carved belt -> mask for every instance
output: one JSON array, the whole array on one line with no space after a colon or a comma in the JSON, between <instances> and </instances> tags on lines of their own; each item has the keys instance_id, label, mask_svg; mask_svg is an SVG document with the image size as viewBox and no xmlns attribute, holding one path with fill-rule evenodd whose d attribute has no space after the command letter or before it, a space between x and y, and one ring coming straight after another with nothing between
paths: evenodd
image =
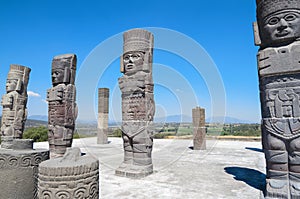
<instances>
[{"instance_id":1,"label":"carved belt","mask_svg":"<svg viewBox=\"0 0 300 199\"><path fill-rule=\"evenodd\" d=\"M271 118L269 119L263 119L263 124L262 128L268 132L272 134L278 136L276 137L281 137L287 139L292 139L298 137L300 137L300 118L296 118L276 119Z\"/></svg>"}]
</instances>

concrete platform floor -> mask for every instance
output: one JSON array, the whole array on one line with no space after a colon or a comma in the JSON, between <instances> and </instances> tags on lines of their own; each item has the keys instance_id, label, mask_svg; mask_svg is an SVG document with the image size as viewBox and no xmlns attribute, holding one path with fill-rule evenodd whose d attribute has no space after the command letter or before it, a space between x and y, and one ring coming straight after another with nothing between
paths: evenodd
<instances>
[{"instance_id":1,"label":"concrete platform floor","mask_svg":"<svg viewBox=\"0 0 300 199\"><path fill-rule=\"evenodd\" d=\"M165 198L180 199L184 198L189 199L231 199L235 198L240 199L253 199L260 198L260 191L264 188L265 174L265 161L260 142L231 141L215 140L207 140L207 150L203 151L194 151L191 149L192 145L192 140L167 139L155 139L153 153L152 153L154 169L154 174L141 179L131 179L114 175L115 170L121 163L123 159L123 147L121 138L109 138L109 144L103 145L97 145L95 136L94 138L75 139L73 143L73 147L80 147L82 151L99 159L100 163L100 198L111 199L120 198L124 199ZM35 148L48 148L47 142L33 144Z\"/></svg>"}]
</instances>

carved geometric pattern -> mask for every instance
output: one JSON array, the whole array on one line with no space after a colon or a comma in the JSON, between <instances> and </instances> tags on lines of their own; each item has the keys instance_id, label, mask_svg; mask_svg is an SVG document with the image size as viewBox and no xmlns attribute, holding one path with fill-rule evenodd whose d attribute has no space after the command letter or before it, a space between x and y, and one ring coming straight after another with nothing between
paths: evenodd
<instances>
[{"instance_id":1,"label":"carved geometric pattern","mask_svg":"<svg viewBox=\"0 0 300 199\"><path fill-rule=\"evenodd\" d=\"M47 198L51 199L58 198L71 198L69 199L78 198L87 198L98 199L99 195L99 161L93 161L95 162L85 165L74 166L64 167L51 167L43 166L39 167L39 183L38 187L39 191L39 198Z\"/></svg>"}]
</instances>

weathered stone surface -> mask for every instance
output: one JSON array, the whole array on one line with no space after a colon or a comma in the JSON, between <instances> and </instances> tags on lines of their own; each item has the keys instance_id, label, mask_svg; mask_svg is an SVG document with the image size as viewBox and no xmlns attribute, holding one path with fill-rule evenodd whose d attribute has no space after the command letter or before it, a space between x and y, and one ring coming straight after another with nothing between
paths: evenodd
<instances>
[{"instance_id":1,"label":"weathered stone surface","mask_svg":"<svg viewBox=\"0 0 300 199\"><path fill-rule=\"evenodd\" d=\"M263 195L267 198L300 198L300 108L299 104L300 90L300 60L299 56L300 50L300 42L298 40L300 36L300 1L296 0L257 0L257 18L259 33L256 37L260 36L261 43L258 42L260 49L257 56L260 86L260 93L262 117L262 139L267 167L266 189Z\"/></svg>"},{"instance_id":2,"label":"weathered stone surface","mask_svg":"<svg viewBox=\"0 0 300 199\"><path fill-rule=\"evenodd\" d=\"M40 164L39 168L38 185L38 197L41 198L53 199L62 198L84 198L99 199L99 161L89 156L81 156L80 148L68 148L64 156L46 161Z\"/></svg>"},{"instance_id":3,"label":"weathered stone surface","mask_svg":"<svg viewBox=\"0 0 300 199\"><path fill-rule=\"evenodd\" d=\"M99 88L98 91L98 128L97 143L100 144L107 144L108 142L107 133L108 135L108 122L109 104L109 89L107 88Z\"/></svg>"},{"instance_id":4,"label":"weathered stone surface","mask_svg":"<svg viewBox=\"0 0 300 199\"><path fill-rule=\"evenodd\" d=\"M11 149L0 149L0 188L1 186L0 198L11 199L37 199L37 187L38 165L43 161L49 159L49 150L39 149L34 150L28 146L32 146L32 140L13 139L17 142L12 145Z\"/></svg>"},{"instance_id":5,"label":"weathered stone surface","mask_svg":"<svg viewBox=\"0 0 300 199\"><path fill-rule=\"evenodd\" d=\"M205 117L205 109L203 108L197 107L192 110L193 122L193 149L196 150L205 150L206 148L206 136Z\"/></svg>"},{"instance_id":6,"label":"weathered stone surface","mask_svg":"<svg viewBox=\"0 0 300 199\"><path fill-rule=\"evenodd\" d=\"M75 121L77 116L76 93L75 81L76 65L77 60L76 55L72 54L65 54L63 55L59 55L54 57L52 63L52 80L53 88L48 89L47 93L48 109L48 137L50 152L50 158L61 157L65 152L67 147L71 147L72 143L73 136L75 128Z\"/></svg>"},{"instance_id":7,"label":"weathered stone surface","mask_svg":"<svg viewBox=\"0 0 300 199\"><path fill-rule=\"evenodd\" d=\"M151 155L153 143L153 129L151 128L155 111L155 106L153 92L152 67L153 41L153 35L148 31L141 29L134 29L124 33L124 40L123 53L121 65L121 71L125 75L119 79L119 86L122 93L122 135L124 143L124 161L116 171L116 175L137 178L146 176L153 173L153 168Z\"/></svg>"},{"instance_id":8,"label":"weathered stone surface","mask_svg":"<svg viewBox=\"0 0 300 199\"><path fill-rule=\"evenodd\" d=\"M6 94L2 96L1 104L3 107L2 112L1 131L1 135L4 141L6 136L11 137L14 139L18 139L22 138L25 123L27 116L27 107L26 109L27 101L27 87L29 79L29 76L31 69L27 67L13 64L10 66L10 70L7 77L6 88Z\"/></svg>"}]
</instances>

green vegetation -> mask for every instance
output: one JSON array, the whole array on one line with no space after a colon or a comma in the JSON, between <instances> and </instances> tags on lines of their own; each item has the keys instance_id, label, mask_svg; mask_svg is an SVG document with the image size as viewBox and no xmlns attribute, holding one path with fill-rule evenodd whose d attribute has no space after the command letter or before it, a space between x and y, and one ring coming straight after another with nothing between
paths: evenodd
<instances>
[{"instance_id":1,"label":"green vegetation","mask_svg":"<svg viewBox=\"0 0 300 199\"><path fill-rule=\"evenodd\" d=\"M168 136L174 136L177 134L174 132L162 132L154 134L153 138L159 139L163 139Z\"/></svg>"},{"instance_id":2,"label":"green vegetation","mask_svg":"<svg viewBox=\"0 0 300 199\"><path fill-rule=\"evenodd\" d=\"M40 142L47 141L48 139L48 128L44 126L40 126L38 127L31 127L25 130L25 132L23 134L23 139L33 139L34 142Z\"/></svg>"},{"instance_id":3,"label":"green vegetation","mask_svg":"<svg viewBox=\"0 0 300 199\"><path fill-rule=\"evenodd\" d=\"M231 124L224 126L221 135L225 135L242 136L260 136L261 134L260 124Z\"/></svg>"},{"instance_id":4,"label":"green vegetation","mask_svg":"<svg viewBox=\"0 0 300 199\"><path fill-rule=\"evenodd\" d=\"M23 134L23 139L33 139L34 142L39 142L48 141L48 128L44 126L40 126L38 127L33 127L27 128ZM76 139L88 137L89 136L85 135L79 134L77 130L76 130L73 136L74 139Z\"/></svg>"},{"instance_id":5,"label":"green vegetation","mask_svg":"<svg viewBox=\"0 0 300 199\"><path fill-rule=\"evenodd\" d=\"M121 129L117 128L119 129L114 130L113 133L108 135L110 137L121 137L122 136L122 132Z\"/></svg>"},{"instance_id":6,"label":"green vegetation","mask_svg":"<svg viewBox=\"0 0 300 199\"><path fill-rule=\"evenodd\" d=\"M83 138L92 137L95 135L91 134L83 134L81 133L76 129L73 135L73 139L78 139Z\"/></svg>"},{"instance_id":7,"label":"green vegetation","mask_svg":"<svg viewBox=\"0 0 300 199\"><path fill-rule=\"evenodd\" d=\"M212 127L207 127L207 135L216 136L220 135L222 132L223 128L218 126L210 126Z\"/></svg>"}]
</instances>

